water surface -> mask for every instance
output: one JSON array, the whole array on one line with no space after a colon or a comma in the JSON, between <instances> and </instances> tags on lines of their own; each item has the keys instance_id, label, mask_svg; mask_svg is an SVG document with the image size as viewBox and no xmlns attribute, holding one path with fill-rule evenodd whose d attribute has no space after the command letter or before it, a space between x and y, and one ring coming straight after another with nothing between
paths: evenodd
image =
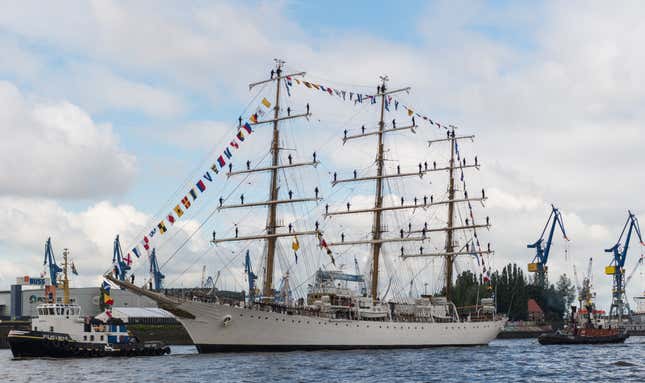
<instances>
[{"instance_id":1,"label":"water surface","mask_svg":"<svg viewBox=\"0 0 645 383\"><path fill-rule=\"evenodd\" d=\"M615 345L565 346L540 346L535 339L497 340L486 347L458 347L417 350L377 350L218 354L199 355L192 346L173 346L171 356L155 357L78 359L55 360L49 359L13 360L10 350L0 350L0 382L145 382L311 382L550 382L583 381L587 382L630 381L645 382L645 337L631 337L626 344Z\"/></svg>"}]
</instances>

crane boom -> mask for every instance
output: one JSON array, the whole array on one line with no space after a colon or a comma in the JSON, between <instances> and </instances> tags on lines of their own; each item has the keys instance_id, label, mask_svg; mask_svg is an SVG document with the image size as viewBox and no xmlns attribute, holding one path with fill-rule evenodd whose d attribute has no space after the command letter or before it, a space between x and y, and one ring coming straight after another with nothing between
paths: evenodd
<instances>
[{"instance_id":1,"label":"crane boom","mask_svg":"<svg viewBox=\"0 0 645 383\"><path fill-rule=\"evenodd\" d=\"M154 284L154 289L157 291L162 290L163 280L166 276L161 272L157 261L156 250L154 247L150 256L150 271Z\"/></svg>"},{"instance_id":2,"label":"crane boom","mask_svg":"<svg viewBox=\"0 0 645 383\"><path fill-rule=\"evenodd\" d=\"M528 271L537 273L536 278L539 284L545 284L545 276L548 269L547 264L553 240L553 236L557 225L560 229L565 240L569 241L563 222L562 216L559 210L552 204L552 210L539 239L534 243L527 245L527 248L536 248L536 254L531 263L528 264ZM546 244L544 244L547 228L549 231L546 240Z\"/></svg>"},{"instance_id":3,"label":"crane boom","mask_svg":"<svg viewBox=\"0 0 645 383\"><path fill-rule=\"evenodd\" d=\"M629 315L629 306L625 294L625 289L626 283L624 277L625 272L624 268L631 239L634 231L637 235L641 245L645 245L642 238L638 221L635 215L630 211L628 211L628 218L615 245L604 251L612 254L612 259L609 265L605 267L605 275L613 275L612 302L610 312L610 317L615 314L620 322L622 315ZM625 236L624 243L621 242Z\"/></svg>"},{"instance_id":4,"label":"crane boom","mask_svg":"<svg viewBox=\"0 0 645 383\"><path fill-rule=\"evenodd\" d=\"M130 269L129 261L127 263L123 256L120 244L119 235L117 235L114 241L113 256L112 262L114 266L115 275L119 280L124 281L127 273Z\"/></svg>"},{"instance_id":5,"label":"crane boom","mask_svg":"<svg viewBox=\"0 0 645 383\"><path fill-rule=\"evenodd\" d=\"M44 261L43 265L46 266L48 265L49 269L51 284L53 286L58 286L57 275L64 270L56 264L56 262L51 243L51 237L49 237L46 242L45 246L45 250Z\"/></svg>"}]
</instances>

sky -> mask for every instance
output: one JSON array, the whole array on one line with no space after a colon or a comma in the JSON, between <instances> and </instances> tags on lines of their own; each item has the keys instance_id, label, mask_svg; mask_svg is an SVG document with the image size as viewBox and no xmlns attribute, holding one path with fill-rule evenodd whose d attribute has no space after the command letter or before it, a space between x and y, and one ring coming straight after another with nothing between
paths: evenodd
<instances>
[{"instance_id":1,"label":"sky","mask_svg":"<svg viewBox=\"0 0 645 383\"><path fill-rule=\"evenodd\" d=\"M625 1L618 5L595 1L543 2L476 1L342 2L280 1L276 2L64 1L46 7L36 1L4 2L0 16L0 158L0 278L0 289L8 288L16 276L40 274L45 240L51 235L57 256L68 247L81 274L72 284L81 285L98 283L100 273L110 268L114 236L118 233L126 250L166 215L216 158L235 132L237 117L249 113L261 97L273 97L270 88L249 90L248 83L266 78L277 57L286 61L286 70L307 71L306 79L343 89L373 92L381 74L389 76L391 88L412 87L400 99L440 121L457 125L461 134L476 134L476 142L464 145L470 161L476 153L484 166L473 177L472 191L485 186L489 199L479 216L490 216L494 228L482 235L495 248L494 267L514 262L524 266L534 255L525 245L537 240L553 203L561 209L570 243L557 234L549 265L551 282L577 265L580 279L591 256L599 306L608 308L612 280L602 272L611 259L603 250L615 245L630 208L638 217L645 211L640 193L645 183L641 176L645 90L645 59L640 38L645 32L643 2ZM213 230L229 234L236 223L242 231L261 230L265 217L263 210L216 212L219 195L235 200L244 188L248 199L261 200L261 178L242 181L223 180L203 193L188 214L156 244L168 285L198 285L203 263L209 275L222 271L222 288L244 288L239 248L214 247L207 242ZM371 185L332 189L326 179L333 170L348 176L355 167L368 175L373 162L372 146L342 146L341 132L377 121L368 106L354 106L294 88L285 103L300 111L308 101L315 117L304 123L285 124L285 144L291 145L297 158L308 158L316 150L323 164L293 180L296 195L310 193L312 182L317 182L332 205L369 203ZM411 169L428 150L419 138L393 137L391 157ZM259 130L236 155L259 164L265 160L268 132ZM440 191L438 178L431 186L393 184L387 195L393 200ZM370 220L321 220L330 236L357 230ZM309 225L320 216L322 205L285 212L285 221ZM325 259L310 242L306 250L313 257L297 266L306 274ZM631 271L643 251L637 240L631 243L626 270ZM638 271L628 287L629 298L645 290L645 282ZM432 140L445 133L427 127L415 137ZM134 264L137 275L147 275L144 257ZM284 258L281 270L295 260ZM358 248L350 252L364 260ZM416 216L415 225L429 218Z\"/></svg>"}]
</instances>

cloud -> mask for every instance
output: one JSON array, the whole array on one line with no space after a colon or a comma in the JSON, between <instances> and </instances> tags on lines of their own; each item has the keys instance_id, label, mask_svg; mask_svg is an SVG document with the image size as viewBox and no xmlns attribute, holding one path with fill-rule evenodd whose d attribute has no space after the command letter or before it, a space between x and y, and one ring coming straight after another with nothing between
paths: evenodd
<instances>
[{"instance_id":1,"label":"cloud","mask_svg":"<svg viewBox=\"0 0 645 383\"><path fill-rule=\"evenodd\" d=\"M612 243L624 221L624 209L644 210L638 193L645 185L640 173L645 93L641 86L645 59L639 38L643 35L642 2L631 2L619 7L604 3L551 3L543 6L464 4L437 2L416 11L418 38L414 41L389 40L369 31L347 34L345 30L332 28L324 34L308 33L305 23L288 17L290 3L241 5L229 3L201 3L189 8L182 3L165 3L150 13L151 3L127 4L115 1L72 4L48 10L34 2L8 9L0 15L0 25L26 41L41 43L62 54L62 62L73 56L78 69L98 62L99 72L87 71L83 78L95 78L100 87L95 96L91 85L77 84L77 97L88 97L87 107L80 99L71 101L93 111L141 110L148 116L175 117L191 112L174 89L200 94L216 107L248 98L245 84L268 73L272 57L285 57L292 68L307 70L309 79L334 86L372 91L379 74L389 74L392 87L413 84L412 94L400 97L440 121L455 122L463 133L476 132L478 141L467 149L469 158L478 153L483 169L468 181L472 191L486 186L490 198L485 215L490 215L495 228L486 234L497 251L497 265L510 261L526 264L532 256L525 244L536 241L552 202L562 208L571 231L570 253L575 261L597 255L598 272L608 259L601 250ZM363 175L373 171L374 142L340 145L341 131L375 123L376 114L348 111L331 98L293 93L294 110L311 99L314 120L304 125L284 124L284 147L297 147L296 158L308 158L315 149L324 163L306 176L325 181L335 171L344 178L356 167ZM194 147L181 134L195 134L195 147L216 145L209 132L222 130L226 116L189 116L189 123L180 122L166 136L179 146ZM418 159L433 158L446 162L446 156L417 143L444 132L425 130L413 140L387 140L390 158L399 158L402 169L415 168ZM392 180L393 193L407 198L433 193L436 197L445 192L443 179L431 176L431 182L402 187ZM342 208L348 199L371 195L372 185L339 191L321 185L321 191ZM559 242L554 245L552 279L570 267ZM26 62L23 77L43 70L28 48L18 62ZM266 137L259 133L248 145L258 159L266 155ZM335 219L324 224L332 235L336 223L348 227L356 222L369 231L369 222ZM309 177L298 188L298 196L311 192ZM599 290L610 291L608 278L598 278ZM71 83L75 73L62 73L60 85ZM251 186L261 199L259 175ZM220 220L214 225L230 229L231 220ZM404 216L391 231L409 222ZM306 134L305 143L293 138ZM388 164L388 173L393 171L394 162Z\"/></svg>"},{"instance_id":2,"label":"cloud","mask_svg":"<svg viewBox=\"0 0 645 383\"><path fill-rule=\"evenodd\" d=\"M0 114L0 134L3 138L0 142L0 195L44 196L66 198L89 198L125 192L136 173L135 158L120 147L118 139L109 124L96 124L88 114L78 107L65 101L49 102L35 102L27 98L11 83L0 81L0 102L4 107Z\"/></svg>"},{"instance_id":3,"label":"cloud","mask_svg":"<svg viewBox=\"0 0 645 383\"><path fill-rule=\"evenodd\" d=\"M69 211L53 200L40 198L0 197L0 226L12 228L0 233L0 240L3 250L0 260L0 284L6 286L22 275L38 275L43 269L44 241L51 236L56 258L60 265L63 248L69 248L71 256L79 270L80 276L74 278L74 285L79 286L95 284L100 275L111 268L114 238L119 233L123 252L127 253L144 231L148 230L152 224L150 216L129 205L124 204L116 205L107 201L98 202L79 212ZM155 241L155 245L163 250L158 251L159 262L163 263L170 255L170 249L176 249L199 224L187 218L175 227L172 233ZM199 235L188 241L187 246L181 257L163 270L170 279L179 277L185 267L199 255L208 249L207 241ZM147 260L144 254L139 260L132 257L134 261L133 270L141 280L148 277Z\"/></svg>"}]
</instances>

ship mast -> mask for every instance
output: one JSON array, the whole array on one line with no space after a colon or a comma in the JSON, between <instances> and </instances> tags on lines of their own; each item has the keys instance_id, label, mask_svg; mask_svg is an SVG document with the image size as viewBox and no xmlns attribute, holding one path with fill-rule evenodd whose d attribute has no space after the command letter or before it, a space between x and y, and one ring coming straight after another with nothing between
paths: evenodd
<instances>
[{"instance_id":1,"label":"ship mast","mask_svg":"<svg viewBox=\"0 0 645 383\"><path fill-rule=\"evenodd\" d=\"M298 114L289 114L285 116L280 116L280 91L282 80L288 77L303 76L304 72L295 73L283 75L283 69L284 61L276 59L276 69L272 70L270 79L250 84L249 89L270 82L275 82L276 90L274 101L274 112L273 119L251 123L254 126L272 123L273 127L271 146L271 166L265 167L248 168L240 171L230 171L226 173L227 177L259 172L270 172L269 201L251 202L246 203L242 200L240 204L220 205L217 210L237 208L242 208L262 206L268 206L267 222L265 234L245 236L237 236L230 238L213 238L213 243L253 240L266 240L267 246L263 290L263 300L268 301L274 298L273 282L276 247L278 238L285 237L295 237L305 235L315 235L319 233L317 229L310 231L299 231L277 232L281 226L278 222L278 205L285 204L320 201L317 195L312 198L291 198L283 200L279 200L279 181L278 176L279 170L305 166L316 166L320 163L315 159L310 162L291 162L284 164L280 164L280 121L311 116L308 107L306 113Z\"/></svg>"},{"instance_id":2,"label":"ship mast","mask_svg":"<svg viewBox=\"0 0 645 383\"><path fill-rule=\"evenodd\" d=\"M455 187L454 186L454 166L455 146L456 142L454 130L449 134L451 135L450 144L451 150L449 166L448 206L448 212L445 249L446 253L445 262L445 295L449 301L451 297L452 281L454 258L452 254L454 252L453 229Z\"/></svg>"},{"instance_id":3,"label":"ship mast","mask_svg":"<svg viewBox=\"0 0 645 383\"><path fill-rule=\"evenodd\" d=\"M273 135L271 151L272 157L272 164L270 190L270 200L275 201L278 197L278 175L279 147L279 138L280 136L278 119L280 110L279 105L281 77L283 61L277 59L276 64L276 91L274 103L274 112ZM265 298L273 295L273 284L274 262L277 238L270 236L267 240L268 244L265 274L263 290L263 295ZM274 234L276 229L277 207L276 203L269 205L268 224L266 230L267 234Z\"/></svg>"},{"instance_id":4,"label":"ship mast","mask_svg":"<svg viewBox=\"0 0 645 383\"><path fill-rule=\"evenodd\" d=\"M383 156L384 152L384 139L383 135L384 127L385 96L387 76L381 76L380 96L381 100L380 117L378 125L378 138L376 162L377 169L376 188L375 186L374 217L372 231L372 239L375 241L372 244L372 261L371 296L375 301L378 296L379 259L382 246L380 240L382 231L381 227L382 213L382 186L382 180L384 160Z\"/></svg>"},{"instance_id":5,"label":"ship mast","mask_svg":"<svg viewBox=\"0 0 645 383\"><path fill-rule=\"evenodd\" d=\"M65 304L69 304L70 302L69 284L68 273L68 255L69 251L66 247L63 251L63 271L64 275L63 284L63 290L64 294L63 303Z\"/></svg>"},{"instance_id":6,"label":"ship mast","mask_svg":"<svg viewBox=\"0 0 645 383\"><path fill-rule=\"evenodd\" d=\"M468 203L477 201L483 203L486 199L484 195L478 198L468 197L456 198L454 177L455 171L473 168L479 169L479 164L454 163L458 141L464 139L472 140L474 135L456 136L454 130L447 133L447 138L427 141L431 144L441 142L449 142L451 146L450 162L448 166L430 168L420 166L417 172L402 172L398 169L396 174L384 174L384 137L386 133L405 130L415 131L416 126L413 119L411 126L396 127L393 120L392 128L386 127L384 113L387 95L409 90L409 88L387 91L385 85L387 78L381 77L382 83L374 97L379 97L381 102L380 117L377 130L372 132L362 130L361 134L343 136L343 143L354 139L376 135L378 138L376 160L376 175L359 177L355 173L353 178L341 179L334 178L332 186L343 183L370 181L376 181L375 200L373 208L350 209L350 204L346 205L348 210L327 211L324 216L329 217L341 215L372 213L374 218L371 239L367 240L345 240L343 235L340 241L330 243L331 246L370 244L372 248L372 272L371 295L374 301L378 300L379 261L383 243L394 243L423 242L429 239L429 233L446 232L446 240L444 252L426 253L421 245L419 253L407 253L402 246L400 255L403 259L421 257L441 257L446 259L445 275L446 285L446 295L450 298L454 258L460 255L480 255L493 253L490 249L482 250L466 244L459 249L455 248L454 232L459 231L475 230L479 228L490 228L490 223L488 219L483 223L468 222L455 226L454 221L456 204ZM435 201L424 196L423 203L416 203L420 200L416 198L414 203L405 204L402 198L401 205L384 206L382 197L383 189L382 180L387 178L420 177L430 173L447 171L449 175L448 196L446 200ZM446 227L430 228L425 225L420 229L400 230L400 236L383 238L382 233L388 231L382 224L382 212L389 211L424 209L447 204L448 210L448 218Z\"/></svg>"}]
</instances>

